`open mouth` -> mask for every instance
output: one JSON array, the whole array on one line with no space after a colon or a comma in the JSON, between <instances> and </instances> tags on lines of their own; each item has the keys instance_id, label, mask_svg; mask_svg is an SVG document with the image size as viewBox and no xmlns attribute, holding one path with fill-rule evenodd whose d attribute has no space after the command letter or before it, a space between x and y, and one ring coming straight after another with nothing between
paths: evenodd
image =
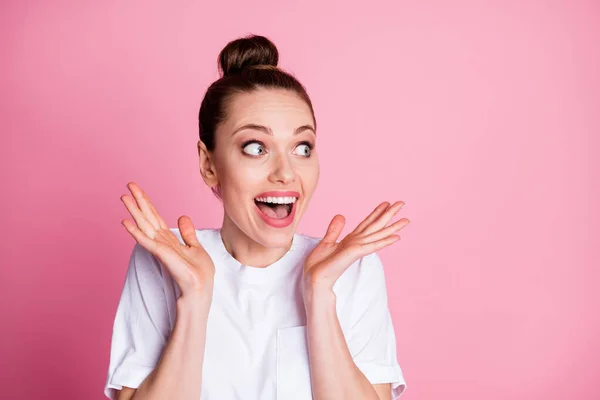
<instances>
[{"instance_id":1,"label":"open mouth","mask_svg":"<svg viewBox=\"0 0 600 400\"><path fill-rule=\"evenodd\" d=\"M258 197L254 199L254 201L260 211L266 216L270 218L277 219L283 219L287 218L290 214L294 205L297 200L297 197Z\"/></svg>"}]
</instances>

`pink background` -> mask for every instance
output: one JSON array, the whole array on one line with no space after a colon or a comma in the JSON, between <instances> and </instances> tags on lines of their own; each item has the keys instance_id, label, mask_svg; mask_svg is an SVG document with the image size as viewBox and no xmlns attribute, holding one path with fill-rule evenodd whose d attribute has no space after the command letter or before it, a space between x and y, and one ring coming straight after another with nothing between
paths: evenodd
<instances>
[{"instance_id":1,"label":"pink background","mask_svg":"<svg viewBox=\"0 0 600 400\"><path fill-rule=\"evenodd\" d=\"M403 215L412 219L400 242L380 253L386 267L390 306L398 338L398 357L408 383L406 400L598 399L600 367L599 261L600 257L600 138L600 4L592 1L453 1L388 2L256 1L199 2L113 1L73 1L4 1L0 7L0 115L2 138L2 268L0 272L0 381L3 399L102 399L114 316L133 240L118 222L128 215L119 199L131 179L141 184L171 227L182 213L191 216L197 227L219 227L222 208L199 177L196 148L198 107L205 89L216 77L216 55L228 41L250 32L268 35L280 49L281 65L299 76L313 98L319 125L319 147L322 172L319 186L299 231L322 237L330 218L338 212L348 217L347 233L380 201L405 200Z\"/></svg>"}]
</instances>

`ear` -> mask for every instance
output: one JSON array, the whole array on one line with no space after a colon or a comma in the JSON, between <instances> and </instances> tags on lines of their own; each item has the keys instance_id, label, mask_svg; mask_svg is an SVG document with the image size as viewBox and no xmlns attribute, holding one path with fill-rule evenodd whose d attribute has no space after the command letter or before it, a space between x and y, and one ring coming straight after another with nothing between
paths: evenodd
<instances>
[{"instance_id":1,"label":"ear","mask_svg":"<svg viewBox=\"0 0 600 400\"><path fill-rule=\"evenodd\" d=\"M218 179L215 167L211 157L211 153L207 149L204 143L200 139L197 145L198 146L199 164L200 172L205 182L208 186L212 188L218 186Z\"/></svg>"}]
</instances>

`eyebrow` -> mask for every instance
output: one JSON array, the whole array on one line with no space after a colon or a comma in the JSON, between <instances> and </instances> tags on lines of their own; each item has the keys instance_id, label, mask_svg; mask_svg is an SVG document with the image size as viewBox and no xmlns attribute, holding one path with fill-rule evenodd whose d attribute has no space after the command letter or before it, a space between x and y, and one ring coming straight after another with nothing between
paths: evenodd
<instances>
[{"instance_id":1,"label":"eyebrow","mask_svg":"<svg viewBox=\"0 0 600 400\"><path fill-rule=\"evenodd\" d=\"M235 135L237 133L242 130L247 129L257 130L269 135L273 136L272 130L268 127L256 124L245 124L234 131L231 136ZM312 131L316 136L316 132L312 125L303 125L299 127L294 131L294 135L297 135L307 130Z\"/></svg>"}]
</instances>

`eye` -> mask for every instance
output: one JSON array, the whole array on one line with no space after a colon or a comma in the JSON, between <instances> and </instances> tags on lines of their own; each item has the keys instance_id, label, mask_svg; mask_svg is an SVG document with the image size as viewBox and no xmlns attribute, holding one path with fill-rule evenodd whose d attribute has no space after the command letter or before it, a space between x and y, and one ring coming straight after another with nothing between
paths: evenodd
<instances>
[{"instance_id":1,"label":"eye","mask_svg":"<svg viewBox=\"0 0 600 400\"><path fill-rule=\"evenodd\" d=\"M313 145L308 142L302 142L304 143L300 143L296 148L297 149L301 149L299 153L301 155L306 157L310 157L312 149L313 149Z\"/></svg>"},{"instance_id":2,"label":"eye","mask_svg":"<svg viewBox=\"0 0 600 400\"><path fill-rule=\"evenodd\" d=\"M245 142L242 146L243 151L247 154L253 156L259 156L265 154L265 147L261 142L255 141L248 141L250 142Z\"/></svg>"}]
</instances>

